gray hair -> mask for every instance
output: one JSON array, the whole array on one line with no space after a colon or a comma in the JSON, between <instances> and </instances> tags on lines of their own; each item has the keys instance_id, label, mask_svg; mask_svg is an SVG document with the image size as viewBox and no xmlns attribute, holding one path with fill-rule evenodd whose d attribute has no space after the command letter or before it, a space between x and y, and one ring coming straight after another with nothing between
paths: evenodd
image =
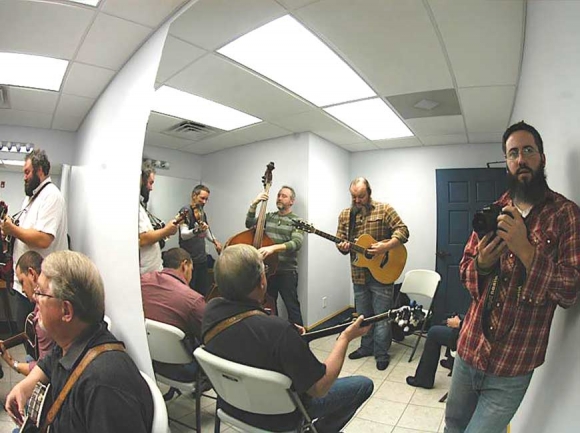
<instances>
[{"instance_id":1,"label":"gray hair","mask_svg":"<svg viewBox=\"0 0 580 433\"><path fill-rule=\"evenodd\" d=\"M32 152L26 155L25 160L30 160L35 174L39 168L41 168L45 176L49 175L51 166L45 151L40 149L34 149Z\"/></svg>"},{"instance_id":2,"label":"gray hair","mask_svg":"<svg viewBox=\"0 0 580 433\"><path fill-rule=\"evenodd\" d=\"M261 257L256 248L250 245L240 244L226 247L219 257L215 265L215 280L223 297L230 300L242 300L247 299L248 295L259 285L262 274L264 271L264 265Z\"/></svg>"},{"instance_id":3,"label":"gray hair","mask_svg":"<svg viewBox=\"0 0 580 433\"><path fill-rule=\"evenodd\" d=\"M147 181L149 178L151 174L156 174L156 171L154 167L148 162L146 162L142 164L141 171L141 184L144 185Z\"/></svg>"},{"instance_id":4,"label":"gray hair","mask_svg":"<svg viewBox=\"0 0 580 433\"><path fill-rule=\"evenodd\" d=\"M68 251L58 251L48 255L42 263L42 273L47 278L54 295L58 299L69 301L73 305L75 314L82 321L89 324L97 323L103 320L105 307L104 283L96 266L87 256L78 252Z\"/></svg>"},{"instance_id":5,"label":"gray hair","mask_svg":"<svg viewBox=\"0 0 580 433\"><path fill-rule=\"evenodd\" d=\"M291 199L294 200L295 200L296 194L294 188L291 188L293 187L287 185L283 185L280 189L280 190L285 189L287 189L291 191Z\"/></svg>"}]
</instances>

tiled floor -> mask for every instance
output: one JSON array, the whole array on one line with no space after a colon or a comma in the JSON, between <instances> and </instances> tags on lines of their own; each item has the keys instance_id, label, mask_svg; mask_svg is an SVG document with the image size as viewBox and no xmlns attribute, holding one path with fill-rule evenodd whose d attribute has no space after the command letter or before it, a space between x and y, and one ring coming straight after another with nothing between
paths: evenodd
<instances>
[{"instance_id":1,"label":"tiled floor","mask_svg":"<svg viewBox=\"0 0 580 433\"><path fill-rule=\"evenodd\" d=\"M443 369L437 371L434 389L430 390L410 387L404 382L407 375L413 375L419 360L424 340L423 338L417 353L411 363L407 362L411 349L395 343L390 347L391 363L385 371L377 371L373 357L356 360L346 359L340 376L364 375L372 379L375 385L374 393L343 431L350 433L415 433L422 432L435 433L443 431L443 420L445 404L437 402L448 390L451 378L447 376L448 371ZM193 397L183 395L174 399L168 403L169 417L182 423L170 422L172 433L192 432L195 430L181 425L195 426L195 407ZM215 399L202 398L202 431L212 433L214 428ZM311 342L311 348L320 360L324 360L333 348L335 335ZM0 382L0 398L3 403L7 394L13 385L21 378L4 365L5 376ZM0 413L0 433L9 433L15 427L5 411ZM222 423L221 432L234 432L234 430ZM359 345L358 341L353 341L349 350L353 350ZM25 356L18 351L14 353L17 359L21 359ZM161 384L160 388L163 392L167 390Z\"/></svg>"}]
</instances>

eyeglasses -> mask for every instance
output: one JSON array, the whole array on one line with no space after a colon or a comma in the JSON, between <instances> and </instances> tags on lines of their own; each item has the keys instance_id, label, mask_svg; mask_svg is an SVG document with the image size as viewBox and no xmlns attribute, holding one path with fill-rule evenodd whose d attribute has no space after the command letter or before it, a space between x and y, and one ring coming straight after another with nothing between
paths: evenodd
<instances>
[{"instance_id":1,"label":"eyeglasses","mask_svg":"<svg viewBox=\"0 0 580 433\"><path fill-rule=\"evenodd\" d=\"M530 158L540 152L532 146L526 146L522 148L521 152L521 156L524 158ZM507 160L513 161L518 159L520 155L520 152L518 148L512 148L505 156Z\"/></svg>"},{"instance_id":2,"label":"eyeglasses","mask_svg":"<svg viewBox=\"0 0 580 433\"><path fill-rule=\"evenodd\" d=\"M57 299L55 296L48 294L47 294L40 292L40 289L38 285L37 285L34 290L33 292L33 296L39 298L37 297L43 296L48 298L52 298Z\"/></svg>"}]
</instances>

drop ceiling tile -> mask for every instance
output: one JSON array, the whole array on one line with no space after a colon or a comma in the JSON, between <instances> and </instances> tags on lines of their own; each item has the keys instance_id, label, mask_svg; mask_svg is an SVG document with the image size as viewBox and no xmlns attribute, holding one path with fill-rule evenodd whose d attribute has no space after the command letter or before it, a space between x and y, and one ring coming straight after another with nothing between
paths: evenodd
<instances>
[{"instance_id":1,"label":"drop ceiling tile","mask_svg":"<svg viewBox=\"0 0 580 433\"><path fill-rule=\"evenodd\" d=\"M93 98L97 98L108 84L116 72L106 69L94 66L77 63L73 63L63 86L63 93L68 94Z\"/></svg>"},{"instance_id":2,"label":"drop ceiling tile","mask_svg":"<svg viewBox=\"0 0 580 433\"><path fill-rule=\"evenodd\" d=\"M425 145L442 145L463 144L468 143L468 139L466 134L452 134L450 135L435 135L423 136L419 137L421 142Z\"/></svg>"},{"instance_id":3,"label":"drop ceiling tile","mask_svg":"<svg viewBox=\"0 0 580 433\"><path fill-rule=\"evenodd\" d=\"M167 81L167 85L211 100L239 110L265 120L270 120L311 110L312 106L294 96L281 88L271 84L266 80L220 56L211 54L200 59L172 78Z\"/></svg>"},{"instance_id":4,"label":"drop ceiling tile","mask_svg":"<svg viewBox=\"0 0 580 433\"><path fill-rule=\"evenodd\" d=\"M459 89L459 95L465 118L468 132L469 134L477 132L494 132L503 131L507 128L510 118L514 102L515 92L515 87L509 86L501 86L497 87L479 87Z\"/></svg>"},{"instance_id":5,"label":"drop ceiling tile","mask_svg":"<svg viewBox=\"0 0 580 433\"><path fill-rule=\"evenodd\" d=\"M93 105L96 99L64 94L63 94L59 102L58 106L56 110L56 116L68 116L83 119L89 111Z\"/></svg>"},{"instance_id":6,"label":"drop ceiling tile","mask_svg":"<svg viewBox=\"0 0 580 433\"><path fill-rule=\"evenodd\" d=\"M323 0L295 11L296 16L317 34L321 35L343 58L356 65L356 69L380 95L395 95L430 90L453 88L450 72L436 33L429 16L421 0L367 0L363 1L341 0Z\"/></svg>"},{"instance_id":7,"label":"drop ceiling tile","mask_svg":"<svg viewBox=\"0 0 580 433\"><path fill-rule=\"evenodd\" d=\"M180 40L168 34L163 50L162 56L157 74L156 81L159 82L163 82L206 53L206 51L196 47L186 42Z\"/></svg>"},{"instance_id":8,"label":"drop ceiling tile","mask_svg":"<svg viewBox=\"0 0 580 433\"><path fill-rule=\"evenodd\" d=\"M21 126L33 127L50 129L52 114L43 113L26 111L19 111L11 109L0 109L0 125Z\"/></svg>"},{"instance_id":9,"label":"drop ceiling tile","mask_svg":"<svg viewBox=\"0 0 580 433\"><path fill-rule=\"evenodd\" d=\"M319 1L320 0L278 0L278 2L288 9L291 10L300 8L312 3Z\"/></svg>"},{"instance_id":10,"label":"drop ceiling tile","mask_svg":"<svg viewBox=\"0 0 580 433\"><path fill-rule=\"evenodd\" d=\"M523 48L525 13L525 2L521 0L499 1L470 1L428 0L441 33L459 87L470 87L496 85L515 85L518 81Z\"/></svg>"},{"instance_id":11,"label":"drop ceiling tile","mask_svg":"<svg viewBox=\"0 0 580 433\"><path fill-rule=\"evenodd\" d=\"M367 151L378 150L378 148L373 142L369 141L353 144L344 144L338 145L341 147L346 150L350 152L354 152Z\"/></svg>"},{"instance_id":12,"label":"drop ceiling tile","mask_svg":"<svg viewBox=\"0 0 580 433\"><path fill-rule=\"evenodd\" d=\"M312 132L328 140L337 145L359 143L367 141L365 137L348 128L321 110L316 109L311 111L288 117L277 119L273 123L293 132Z\"/></svg>"},{"instance_id":13,"label":"drop ceiling tile","mask_svg":"<svg viewBox=\"0 0 580 433\"><path fill-rule=\"evenodd\" d=\"M54 112L57 102L59 94L58 92L44 90L16 87L9 87L9 97L10 107L14 110L21 111L40 112L50 114Z\"/></svg>"},{"instance_id":14,"label":"drop ceiling tile","mask_svg":"<svg viewBox=\"0 0 580 433\"><path fill-rule=\"evenodd\" d=\"M169 33L205 49L212 50L219 48L244 34L285 14L286 10L273 0L198 0L171 25Z\"/></svg>"},{"instance_id":15,"label":"drop ceiling tile","mask_svg":"<svg viewBox=\"0 0 580 433\"><path fill-rule=\"evenodd\" d=\"M103 12L153 28L157 28L168 17L174 13L180 5L185 4L188 0L107 0L102 9Z\"/></svg>"},{"instance_id":16,"label":"drop ceiling tile","mask_svg":"<svg viewBox=\"0 0 580 433\"><path fill-rule=\"evenodd\" d=\"M459 115L454 116L448 116L434 117L410 119L406 120L406 123L409 127L416 135L421 137L425 136L436 135L465 134L465 129L463 116Z\"/></svg>"},{"instance_id":17,"label":"drop ceiling tile","mask_svg":"<svg viewBox=\"0 0 580 433\"><path fill-rule=\"evenodd\" d=\"M243 139L245 143L251 143L293 134L288 130L266 122L262 122L257 124L242 128L231 132Z\"/></svg>"},{"instance_id":18,"label":"drop ceiling tile","mask_svg":"<svg viewBox=\"0 0 580 433\"><path fill-rule=\"evenodd\" d=\"M385 149L389 149L411 147L417 147L422 146L422 144L417 137L407 137L405 138L394 139L382 140L374 140L373 142L378 148Z\"/></svg>"},{"instance_id":19,"label":"drop ceiling tile","mask_svg":"<svg viewBox=\"0 0 580 433\"><path fill-rule=\"evenodd\" d=\"M1 0L0 5L0 51L24 53L64 59L72 59L78 47L83 36L96 13L96 9L90 9L73 5L49 2L13 0Z\"/></svg>"},{"instance_id":20,"label":"drop ceiling tile","mask_svg":"<svg viewBox=\"0 0 580 433\"><path fill-rule=\"evenodd\" d=\"M468 134L469 138L469 143L480 143L484 144L491 143L502 143L503 132L489 133L480 133L476 132Z\"/></svg>"},{"instance_id":21,"label":"drop ceiling tile","mask_svg":"<svg viewBox=\"0 0 580 433\"><path fill-rule=\"evenodd\" d=\"M85 116L72 116L56 113L52 125L52 129L62 130L69 131L77 131L81 124Z\"/></svg>"},{"instance_id":22,"label":"drop ceiling tile","mask_svg":"<svg viewBox=\"0 0 580 433\"><path fill-rule=\"evenodd\" d=\"M170 136L156 132L147 130L145 138L145 144L159 147L163 147L173 149L181 149L190 145L193 143L192 141Z\"/></svg>"},{"instance_id":23,"label":"drop ceiling tile","mask_svg":"<svg viewBox=\"0 0 580 433\"><path fill-rule=\"evenodd\" d=\"M193 143L188 146L181 149L183 151L199 154L206 154L247 143L246 139L232 132L228 132Z\"/></svg>"},{"instance_id":24,"label":"drop ceiling tile","mask_svg":"<svg viewBox=\"0 0 580 433\"><path fill-rule=\"evenodd\" d=\"M99 14L95 20L80 49L76 59L77 61L111 69L119 70L124 64L144 41L151 32L150 28L108 15L103 14Z\"/></svg>"},{"instance_id":25,"label":"drop ceiling tile","mask_svg":"<svg viewBox=\"0 0 580 433\"><path fill-rule=\"evenodd\" d=\"M390 104L399 114L404 119L408 119L430 117L458 115L461 114L458 98L455 89L446 89L440 90L413 93L389 96L387 99ZM424 102L435 104L431 109L425 109L416 107L417 104L426 103Z\"/></svg>"}]
</instances>

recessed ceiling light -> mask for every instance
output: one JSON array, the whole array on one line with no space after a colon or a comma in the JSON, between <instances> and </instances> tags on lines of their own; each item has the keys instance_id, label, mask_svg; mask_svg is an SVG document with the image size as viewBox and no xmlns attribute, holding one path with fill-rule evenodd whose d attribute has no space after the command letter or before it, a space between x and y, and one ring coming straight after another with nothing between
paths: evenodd
<instances>
[{"instance_id":1,"label":"recessed ceiling light","mask_svg":"<svg viewBox=\"0 0 580 433\"><path fill-rule=\"evenodd\" d=\"M413 133L409 129L384 101L378 98L374 98L367 100L354 102L326 108L324 110L366 137L370 140L376 140L397 138L413 136Z\"/></svg>"},{"instance_id":2,"label":"recessed ceiling light","mask_svg":"<svg viewBox=\"0 0 580 433\"><path fill-rule=\"evenodd\" d=\"M284 16L242 36L217 51L222 54L276 82L319 107L376 96L374 92L342 59L320 40L290 16Z\"/></svg>"},{"instance_id":3,"label":"recessed ceiling light","mask_svg":"<svg viewBox=\"0 0 580 433\"><path fill-rule=\"evenodd\" d=\"M69 0L70 2L83 4L96 7L98 4L100 0Z\"/></svg>"},{"instance_id":4,"label":"recessed ceiling light","mask_svg":"<svg viewBox=\"0 0 580 433\"><path fill-rule=\"evenodd\" d=\"M0 53L0 84L59 91L68 64L68 61L47 57L23 54L9 53Z\"/></svg>"},{"instance_id":5,"label":"recessed ceiling light","mask_svg":"<svg viewBox=\"0 0 580 433\"><path fill-rule=\"evenodd\" d=\"M152 111L164 114L201 123L210 126L228 131L260 122L260 119L237 110L183 91L178 90L167 86L163 86L156 90Z\"/></svg>"}]
</instances>

